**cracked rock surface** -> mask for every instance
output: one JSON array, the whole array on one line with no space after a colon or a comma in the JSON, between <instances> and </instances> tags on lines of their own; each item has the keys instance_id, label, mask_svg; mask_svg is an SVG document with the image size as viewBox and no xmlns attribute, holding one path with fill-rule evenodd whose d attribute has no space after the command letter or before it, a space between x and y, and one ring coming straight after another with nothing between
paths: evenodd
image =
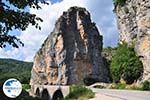
<instances>
[{"instance_id":1,"label":"cracked rock surface","mask_svg":"<svg viewBox=\"0 0 150 100\"><path fill-rule=\"evenodd\" d=\"M144 68L144 72L142 77L141 80L146 80L150 79L150 0L126 0L125 4L116 8L116 12L118 25L119 33L119 38L120 42L124 41L130 44L130 43L134 43L135 45L135 50L140 58L143 64Z\"/></svg>"},{"instance_id":2,"label":"cracked rock surface","mask_svg":"<svg viewBox=\"0 0 150 100\"><path fill-rule=\"evenodd\" d=\"M101 54L103 42L102 44L102 37L99 32L95 24L91 21L90 14L85 8L75 7L71 7L68 11L64 12L56 22L54 30L52 31L36 54L34 58L34 63L31 74L31 79L30 83L31 85L36 84L45 84L45 85L49 84L54 85L59 84L63 85L76 84L81 83L84 79L85 78L89 78L89 77L95 80L103 82L108 82L109 80L108 70L104 65L103 63Z\"/></svg>"}]
</instances>

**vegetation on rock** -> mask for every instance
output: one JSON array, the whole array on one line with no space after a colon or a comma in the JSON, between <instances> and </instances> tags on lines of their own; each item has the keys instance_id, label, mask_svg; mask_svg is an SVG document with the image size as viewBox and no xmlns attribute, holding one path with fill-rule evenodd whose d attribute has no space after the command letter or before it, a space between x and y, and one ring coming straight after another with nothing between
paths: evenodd
<instances>
[{"instance_id":1,"label":"vegetation on rock","mask_svg":"<svg viewBox=\"0 0 150 100\"><path fill-rule=\"evenodd\" d=\"M119 7L124 5L126 1L127 0L113 0L114 8L113 12L114 11L115 12L117 8L118 5Z\"/></svg>"},{"instance_id":2,"label":"vegetation on rock","mask_svg":"<svg viewBox=\"0 0 150 100\"><path fill-rule=\"evenodd\" d=\"M117 6L119 5L120 6L124 5L126 1L127 0L113 0L114 5Z\"/></svg>"},{"instance_id":3,"label":"vegetation on rock","mask_svg":"<svg viewBox=\"0 0 150 100\"><path fill-rule=\"evenodd\" d=\"M143 72L143 67L142 63L139 59L139 58L136 54L133 47L128 45L127 43L122 43L124 44L119 44L119 45L113 57L112 58L110 70L112 77L112 78L114 82L118 82L121 80L119 79L123 79L127 84L130 84L137 80L142 74Z\"/></svg>"}]
</instances>

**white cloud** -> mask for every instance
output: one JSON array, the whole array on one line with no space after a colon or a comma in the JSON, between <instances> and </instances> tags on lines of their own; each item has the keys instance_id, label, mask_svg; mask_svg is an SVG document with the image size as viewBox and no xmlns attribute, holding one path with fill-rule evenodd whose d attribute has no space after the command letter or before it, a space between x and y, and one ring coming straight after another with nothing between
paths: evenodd
<instances>
[{"instance_id":1,"label":"white cloud","mask_svg":"<svg viewBox=\"0 0 150 100\"><path fill-rule=\"evenodd\" d=\"M30 27L25 31L21 33L19 37L25 45L24 47L20 47L20 49L13 48L9 50L4 49L0 49L0 57L11 58L28 61L33 61L33 57L38 49L39 49L41 45L48 35L53 30L55 22L60 15L61 15L63 11L65 11L72 6L77 6L84 7L90 11L92 19L97 25L101 30L104 37L104 43L106 46L111 45L115 45L116 41L116 40L113 39L117 39L117 35L115 35L116 31L116 27L114 24L114 16L112 12L112 5L111 0L110 1L94 0L63 0L62 2L58 2L54 4L44 5L40 5L42 6L42 10L40 10L30 9L30 12L35 14L40 17L45 21L39 24L42 28L42 30L40 31L36 29L32 26L28 26Z\"/></svg>"}]
</instances>

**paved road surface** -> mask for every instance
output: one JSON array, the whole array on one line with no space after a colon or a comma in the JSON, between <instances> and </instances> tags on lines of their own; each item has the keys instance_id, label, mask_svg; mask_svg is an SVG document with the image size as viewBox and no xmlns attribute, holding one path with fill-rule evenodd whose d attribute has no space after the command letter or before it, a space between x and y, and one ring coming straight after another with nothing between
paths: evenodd
<instances>
[{"instance_id":1,"label":"paved road surface","mask_svg":"<svg viewBox=\"0 0 150 100\"><path fill-rule=\"evenodd\" d=\"M116 100L150 100L150 91L140 91L126 90L121 90L107 89L100 89L92 88L93 91L97 93L95 94L97 94L109 97L116 98Z\"/></svg>"}]
</instances>

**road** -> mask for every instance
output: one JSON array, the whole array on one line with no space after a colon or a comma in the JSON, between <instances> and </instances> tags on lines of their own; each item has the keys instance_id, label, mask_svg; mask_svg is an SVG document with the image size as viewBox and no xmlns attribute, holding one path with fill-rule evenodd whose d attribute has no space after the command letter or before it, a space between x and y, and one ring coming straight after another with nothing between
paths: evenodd
<instances>
[{"instance_id":1,"label":"road","mask_svg":"<svg viewBox=\"0 0 150 100\"><path fill-rule=\"evenodd\" d=\"M96 93L96 96L99 96L99 99L92 99L95 100L100 100L101 97L103 96L104 97L108 97L106 98L111 97L112 99L113 100L150 100L150 91L141 91L127 90L122 90L108 89L101 89L91 88L93 91L94 92ZM109 99L104 99L107 100L111 100Z\"/></svg>"}]
</instances>

